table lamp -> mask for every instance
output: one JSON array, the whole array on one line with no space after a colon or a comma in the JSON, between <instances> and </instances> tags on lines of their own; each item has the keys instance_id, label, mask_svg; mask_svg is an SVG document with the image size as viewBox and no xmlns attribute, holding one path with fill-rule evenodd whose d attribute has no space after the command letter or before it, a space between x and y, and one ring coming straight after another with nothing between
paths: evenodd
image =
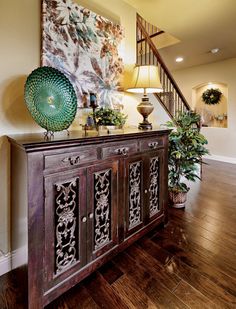
<instances>
[{"instance_id":1,"label":"table lamp","mask_svg":"<svg viewBox=\"0 0 236 309\"><path fill-rule=\"evenodd\" d=\"M128 92L139 93L143 93L142 101L138 104L137 109L139 113L143 116L143 121L139 124L138 128L145 130L152 129L152 124L148 120L148 116L153 111L154 107L150 101L149 103L149 99L146 93L155 93L163 91L159 76L158 67L154 65L141 65L135 67L133 74L133 79L130 86L127 90Z\"/></svg>"}]
</instances>

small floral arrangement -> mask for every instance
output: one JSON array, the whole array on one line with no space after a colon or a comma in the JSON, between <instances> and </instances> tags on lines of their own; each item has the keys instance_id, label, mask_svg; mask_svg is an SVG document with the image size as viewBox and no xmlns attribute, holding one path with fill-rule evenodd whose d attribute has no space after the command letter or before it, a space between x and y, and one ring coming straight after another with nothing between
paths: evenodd
<instances>
[{"instance_id":1,"label":"small floral arrangement","mask_svg":"<svg viewBox=\"0 0 236 309\"><path fill-rule=\"evenodd\" d=\"M219 103L221 99L222 93L220 90L221 89L215 88L216 89L212 88L210 89L208 89L204 91L202 95L202 99L206 104L211 105L217 104Z\"/></svg>"},{"instance_id":2,"label":"small floral arrangement","mask_svg":"<svg viewBox=\"0 0 236 309\"><path fill-rule=\"evenodd\" d=\"M127 115L125 115L122 113L120 111L109 108L100 108L94 112L94 117L97 125L106 125L104 126L110 125L122 127L125 123L127 118Z\"/></svg>"}]
</instances>

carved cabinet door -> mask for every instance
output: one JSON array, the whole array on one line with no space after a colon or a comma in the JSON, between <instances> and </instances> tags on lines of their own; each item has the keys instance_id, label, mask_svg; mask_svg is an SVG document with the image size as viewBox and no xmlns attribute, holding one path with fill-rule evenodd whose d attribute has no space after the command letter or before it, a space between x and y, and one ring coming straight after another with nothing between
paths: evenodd
<instances>
[{"instance_id":1,"label":"carved cabinet door","mask_svg":"<svg viewBox=\"0 0 236 309\"><path fill-rule=\"evenodd\" d=\"M124 191L125 201L124 230L125 238L137 232L145 225L159 217L162 212L162 207L161 203L163 195L162 189L163 187L163 163L164 149L156 150L150 151L142 155L134 156L124 159L125 179L125 187Z\"/></svg>"},{"instance_id":2,"label":"carved cabinet door","mask_svg":"<svg viewBox=\"0 0 236 309\"><path fill-rule=\"evenodd\" d=\"M164 151L163 149L157 150L149 152L149 153L144 155L145 168L144 171L144 209L145 223L149 223L150 221L154 220L159 217L162 211L163 190L164 186L163 171L164 166L163 165Z\"/></svg>"},{"instance_id":3,"label":"carved cabinet door","mask_svg":"<svg viewBox=\"0 0 236 309\"><path fill-rule=\"evenodd\" d=\"M84 219L86 216L86 169L76 169L69 172L61 172L50 175L44 177L45 206L44 209L45 231L45 247L44 260L45 282L45 290L49 289L81 268L86 264L86 223Z\"/></svg>"},{"instance_id":4,"label":"carved cabinet door","mask_svg":"<svg viewBox=\"0 0 236 309\"><path fill-rule=\"evenodd\" d=\"M143 227L144 223L144 219L143 196L143 186L144 164L144 160L143 156L139 155L135 155L124 159L124 165L125 173L124 171L125 179L124 187L125 204L124 227L124 233L125 238L136 232Z\"/></svg>"},{"instance_id":5,"label":"carved cabinet door","mask_svg":"<svg viewBox=\"0 0 236 309\"><path fill-rule=\"evenodd\" d=\"M118 214L117 210L118 196L118 169L119 163L118 159L113 161L107 161L107 162L89 167L87 171L87 221L87 258L88 262L93 260L117 245L118 239Z\"/></svg>"}]
</instances>

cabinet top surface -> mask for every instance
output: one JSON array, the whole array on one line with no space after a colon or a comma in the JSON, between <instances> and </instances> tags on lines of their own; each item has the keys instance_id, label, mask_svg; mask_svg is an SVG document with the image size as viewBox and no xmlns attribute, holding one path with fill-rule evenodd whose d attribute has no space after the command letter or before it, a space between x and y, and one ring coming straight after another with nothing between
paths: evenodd
<instances>
[{"instance_id":1,"label":"cabinet top surface","mask_svg":"<svg viewBox=\"0 0 236 309\"><path fill-rule=\"evenodd\" d=\"M137 139L152 136L169 134L171 130L167 129L160 129L156 129L144 131L136 129L126 129L122 132L116 133L111 134L102 132L102 133L95 131L78 131L70 131L68 136L67 131L59 132L55 132L53 136L44 137L44 133L21 134L13 135L9 135L8 137L11 143L13 143L30 151L30 150L48 147L59 146L64 144L77 145L82 145L100 143L111 141L115 141L135 138Z\"/></svg>"}]
</instances>

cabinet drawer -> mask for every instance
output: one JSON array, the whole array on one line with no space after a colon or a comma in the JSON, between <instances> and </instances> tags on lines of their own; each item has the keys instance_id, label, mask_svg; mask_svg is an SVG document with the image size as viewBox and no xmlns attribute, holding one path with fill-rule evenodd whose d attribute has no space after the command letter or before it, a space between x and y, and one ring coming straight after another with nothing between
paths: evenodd
<instances>
[{"instance_id":1,"label":"cabinet drawer","mask_svg":"<svg viewBox=\"0 0 236 309\"><path fill-rule=\"evenodd\" d=\"M163 137L154 137L152 138L144 139L140 141L140 150L142 151L156 149L162 148L164 145L164 141Z\"/></svg>"},{"instance_id":2,"label":"cabinet drawer","mask_svg":"<svg viewBox=\"0 0 236 309\"><path fill-rule=\"evenodd\" d=\"M118 143L111 145L106 146L108 147L102 147L101 151L102 157L102 158L106 158L119 155L127 155L135 153L138 151L138 147L137 142L133 141L125 143Z\"/></svg>"},{"instance_id":3,"label":"cabinet drawer","mask_svg":"<svg viewBox=\"0 0 236 309\"><path fill-rule=\"evenodd\" d=\"M84 149L79 149L76 151L61 154L53 155L49 155L45 156L45 169L58 168L62 168L80 165L81 164L97 160L97 149L95 148L82 148Z\"/></svg>"}]
</instances>

